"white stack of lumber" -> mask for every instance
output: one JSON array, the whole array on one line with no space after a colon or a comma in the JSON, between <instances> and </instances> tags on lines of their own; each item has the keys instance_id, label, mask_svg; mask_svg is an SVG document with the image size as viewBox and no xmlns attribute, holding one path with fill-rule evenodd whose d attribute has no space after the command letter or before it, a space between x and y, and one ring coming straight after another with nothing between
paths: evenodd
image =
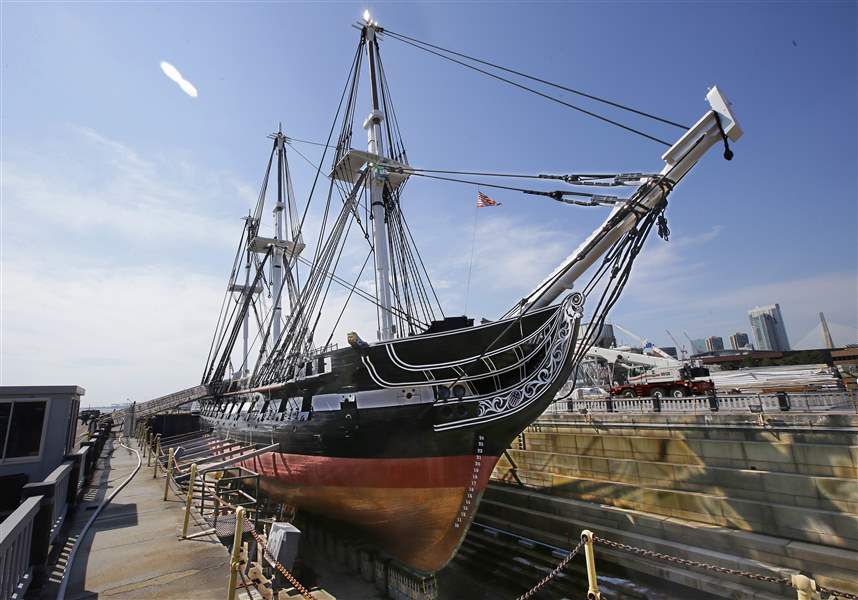
<instances>
[{"instance_id":1,"label":"white stack of lumber","mask_svg":"<svg viewBox=\"0 0 858 600\"><path fill-rule=\"evenodd\" d=\"M842 389L842 382L830 366L823 364L813 364L811 365L801 365L758 367L726 371L711 371L711 378L718 392L727 392L735 390L744 393L761 393L775 391L833 391Z\"/></svg>"}]
</instances>

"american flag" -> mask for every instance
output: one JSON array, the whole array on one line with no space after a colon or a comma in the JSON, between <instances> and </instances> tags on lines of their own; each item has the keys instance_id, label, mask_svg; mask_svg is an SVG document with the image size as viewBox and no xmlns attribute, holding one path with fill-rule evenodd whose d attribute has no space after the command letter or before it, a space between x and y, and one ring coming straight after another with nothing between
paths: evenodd
<instances>
[{"instance_id":1,"label":"american flag","mask_svg":"<svg viewBox=\"0 0 858 600\"><path fill-rule=\"evenodd\" d=\"M476 204L477 208L499 206L502 204L497 202L488 196L478 191Z\"/></svg>"}]
</instances>

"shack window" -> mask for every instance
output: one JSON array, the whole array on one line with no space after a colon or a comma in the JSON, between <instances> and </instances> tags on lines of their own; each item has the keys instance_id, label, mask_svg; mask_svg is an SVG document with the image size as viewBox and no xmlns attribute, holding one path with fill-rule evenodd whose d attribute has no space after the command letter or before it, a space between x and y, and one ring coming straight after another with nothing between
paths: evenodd
<instances>
[{"instance_id":1,"label":"shack window","mask_svg":"<svg viewBox=\"0 0 858 600\"><path fill-rule=\"evenodd\" d=\"M2 458L9 424L9 419L11 412L11 408L12 404L9 402L0 403L0 458Z\"/></svg>"},{"instance_id":2,"label":"shack window","mask_svg":"<svg viewBox=\"0 0 858 600\"><path fill-rule=\"evenodd\" d=\"M45 401L29 402L19 402L14 402L9 425L4 458L30 457L39 455L46 405Z\"/></svg>"}]
</instances>

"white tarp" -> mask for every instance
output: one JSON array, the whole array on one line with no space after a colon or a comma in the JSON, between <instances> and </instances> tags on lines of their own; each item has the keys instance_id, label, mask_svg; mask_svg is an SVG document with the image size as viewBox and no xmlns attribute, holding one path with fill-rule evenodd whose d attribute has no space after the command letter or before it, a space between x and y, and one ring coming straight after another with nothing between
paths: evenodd
<instances>
[{"instance_id":1,"label":"white tarp","mask_svg":"<svg viewBox=\"0 0 858 600\"><path fill-rule=\"evenodd\" d=\"M710 376L717 390L722 392L736 390L755 393L776 388L782 388L787 389L805 387L821 390L836 390L842 388L842 384L832 368L824 364L779 366L749 368L727 371L710 370Z\"/></svg>"}]
</instances>

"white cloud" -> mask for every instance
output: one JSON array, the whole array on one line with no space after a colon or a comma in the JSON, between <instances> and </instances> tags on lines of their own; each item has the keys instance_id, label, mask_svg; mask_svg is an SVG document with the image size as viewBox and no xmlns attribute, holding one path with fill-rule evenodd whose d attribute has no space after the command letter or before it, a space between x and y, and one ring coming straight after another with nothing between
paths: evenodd
<instances>
[{"instance_id":1,"label":"white cloud","mask_svg":"<svg viewBox=\"0 0 858 600\"><path fill-rule=\"evenodd\" d=\"M3 349L0 361L0 381L3 385L78 384L88 390L84 400L87 404L107 404L126 399L145 400L198 383L225 284L221 281L166 267L122 269L87 266L72 267L39 259L3 263L2 343Z\"/></svg>"},{"instance_id":2,"label":"white cloud","mask_svg":"<svg viewBox=\"0 0 858 600\"><path fill-rule=\"evenodd\" d=\"M198 94L196 87L184 78L177 68L168 62L162 61L160 64L161 69L168 78L173 81L188 95L193 98L197 98Z\"/></svg>"},{"instance_id":3,"label":"white cloud","mask_svg":"<svg viewBox=\"0 0 858 600\"><path fill-rule=\"evenodd\" d=\"M240 227L239 217L256 199L251 187L231 173L215 172L165 156L151 158L122 143L85 128L58 130L54 144L28 152L25 144L15 143L0 165L2 173L2 261L0 265L0 384L79 384L87 389L86 403L109 403L124 399L146 400L199 382ZM224 277L205 275L213 269Z\"/></svg>"},{"instance_id":4,"label":"white cloud","mask_svg":"<svg viewBox=\"0 0 858 600\"><path fill-rule=\"evenodd\" d=\"M698 280L700 270L703 265L688 258L687 249L707 244L717 238L722 229L718 224L706 231L691 235L671 238L670 242L665 243L654 234L651 235L645 247L636 260L631 278L625 293L635 296L639 301L656 303L663 306L667 289L671 294L679 290L684 283Z\"/></svg>"},{"instance_id":5,"label":"white cloud","mask_svg":"<svg viewBox=\"0 0 858 600\"><path fill-rule=\"evenodd\" d=\"M49 171L44 168L46 157L17 156L0 164L2 193L6 222L17 224L14 228L4 227L4 235L15 238L11 250L34 243L35 236L44 236L46 231L76 235L91 236L106 246L118 241L119 247L113 246L109 253L119 254L135 245L145 244L151 252L163 245L191 247L232 247L235 242L237 216L255 201L253 189L230 174L183 168L181 163L164 158L154 161L145 159L128 146L85 128L75 128L59 135L66 138L51 148L47 161L53 166ZM75 148L73 153L62 149Z\"/></svg>"},{"instance_id":6,"label":"white cloud","mask_svg":"<svg viewBox=\"0 0 858 600\"><path fill-rule=\"evenodd\" d=\"M695 305L701 311L712 310L735 313L742 324L747 324L747 310L752 307L776 302L780 304L792 346L797 349L812 347L819 347L813 334L818 326L818 312L823 311L833 327L832 334L836 331L835 342L839 344L857 343L856 326L858 319L858 274L844 272L818 274L779 281L766 282L703 294Z\"/></svg>"},{"instance_id":7,"label":"white cloud","mask_svg":"<svg viewBox=\"0 0 858 600\"><path fill-rule=\"evenodd\" d=\"M728 278L719 279L706 274L710 269L706 259L693 259L694 254L700 255L702 247L717 240L722 229L718 225L708 230L690 235L673 238L666 244L653 236L636 261L628 286L609 319L626 326L658 343L673 344L666 336L665 329L680 337L684 329L694 338L720 334L724 339L736 331L750 332L747 310L754 306L778 302L781 306L792 347L798 349L823 346L818 326L818 312L823 311L828 319L836 344L855 343L858 339L858 274L847 272L833 272L802 275L773 281L764 279L764 273L758 276L759 283L739 286Z\"/></svg>"},{"instance_id":8,"label":"white cloud","mask_svg":"<svg viewBox=\"0 0 858 600\"><path fill-rule=\"evenodd\" d=\"M547 225L528 223L505 216L497 216L478 224L473 260L472 285L491 292L514 292L511 298L531 290L573 249L574 244L569 241L575 238L568 233L561 232L552 225ZM470 261L470 245L462 244L456 262L466 267Z\"/></svg>"}]
</instances>

